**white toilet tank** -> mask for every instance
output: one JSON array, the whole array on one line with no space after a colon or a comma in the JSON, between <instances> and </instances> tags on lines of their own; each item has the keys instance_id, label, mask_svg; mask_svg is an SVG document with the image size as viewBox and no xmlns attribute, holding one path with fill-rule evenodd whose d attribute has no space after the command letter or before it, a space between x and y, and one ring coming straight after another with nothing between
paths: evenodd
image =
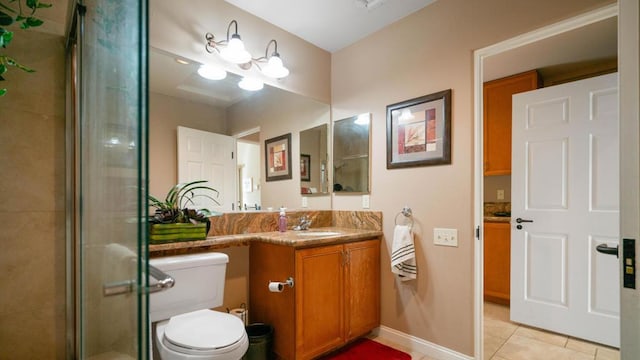
<instances>
[{"instance_id":1,"label":"white toilet tank","mask_svg":"<svg viewBox=\"0 0 640 360\"><path fill-rule=\"evenodd\" d=\"M197 310L213 308L222 305L224 292L226 266L229 260L228 255L221 253L203 253L199 254L182 255L150 259L149 264L172 276L175 280L175 285L167 290L150 294L149 299L149 313L150 321L154 322L171 318L173 316Z\"/></svg>"}]
</instances>

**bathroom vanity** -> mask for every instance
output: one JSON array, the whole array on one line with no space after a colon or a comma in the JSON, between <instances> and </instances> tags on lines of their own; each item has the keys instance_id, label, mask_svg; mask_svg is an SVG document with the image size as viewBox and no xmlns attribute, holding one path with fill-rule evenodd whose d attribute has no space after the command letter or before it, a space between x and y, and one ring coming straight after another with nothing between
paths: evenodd
<instances>
[{"instance_id":1,"label":"bathroom vanity","mask_svg":"<svg viewBox=\"0 0 640 360\"><path fill-rule=\"evenodd\" d=\"M339 347L379 326L380 316L380 237L375 237L365 240L355 240L337 236L334 244L308 247L300 247L262 243L252 244L250 250L250 318L254 321L272 324L276 330L274 341L274 352L282 359L310 359ZM267 285L270 281L287 278L292 275L295 281L294 288L284 287L283 292L270 292Z\"/></svg>"}]
</instances>

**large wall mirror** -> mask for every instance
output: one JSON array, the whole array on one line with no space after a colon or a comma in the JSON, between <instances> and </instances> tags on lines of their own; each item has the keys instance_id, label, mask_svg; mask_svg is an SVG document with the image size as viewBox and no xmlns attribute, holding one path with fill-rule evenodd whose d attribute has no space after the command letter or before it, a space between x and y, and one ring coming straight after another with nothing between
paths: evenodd
<instances>
[{"instance_id":1,"label":"large wall mirror","mask_svg":"<svg viewBox=\"0 0 640 360\"><path fill-rule=\"evenodd\" d=\"M333 128L333 190L336 195L345 194L356 194L369 193L370 189L370 113L367 113L335 121Z\"/></svg>"},{"instance_id":2,"label":"large wall mirror","mask_svg":"<svg viewBox=\"0 0 640 360\"><path fill-rule=\"evenodd\" d=\"M307 144L306 129L317 129L326 128L330 121L330 106L306 97L266 85L262 90L253 92L240 89L238 83L241 77L230 72L224 80L208 80L198 74L200 63L185 57L152 47L149 53L150 74L149 99L149 148L149 191L153 196L164 197L170 187L179 182L178 137L177 130L179 126L232 137L237 140L236 169L215 169L216 174L222 172L233 178L232 186L224 191L231 193L230 199L225 198L218 211L248 211L277 209L281 206L289 208L299 208L302 200L301 186L317 188L317 194L327 193L328 187L327 178L321 182L322 151L325 155L324 160L325 174L327 165L326 154L326 139L323 151L314 140L314 145ZM287 133L292 133L292 171L294 175L291 180L266 182L264 178L264 140ZM310 180L304 185L299 186L301 172L298 160L301 154L310 155ZM310 201L309 208L326 209L331 207L329 197ZM221 189L227 186L219 182L212 187Z\"/></svg>"},{"instance_id":3,"label":"large wall mirror","mask_svg":"<svg viewBox=\"0 0 640 360\"><path fill-rule=\"evenodd\" d=\"M308 196L329 195L328 166L328 124L323 124L300 132L300 184L301 194Z\"/></svg>"}]
</instances>

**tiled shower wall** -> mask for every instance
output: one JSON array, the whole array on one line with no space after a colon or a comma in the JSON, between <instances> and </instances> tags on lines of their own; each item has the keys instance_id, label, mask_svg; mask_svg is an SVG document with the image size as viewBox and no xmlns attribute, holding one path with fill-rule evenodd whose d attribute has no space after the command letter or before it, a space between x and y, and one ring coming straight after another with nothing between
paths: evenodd
<instances>
[{"instance_id":1,"label":"tiled shower wall","mask_svg":"<svg viewBox=\"0 0 640 360\"><path fill-rule=\"evenodd\" d=\"M2 229L0 235L0 359L65 359L65 216L64 212L65 166L64 156L65 148L64 128L65 92L64 37L34 32L17 30L13 42L2 52L37 70L30 75L12 67L4 76L8 81L0 82L0 86L8 88L9 92L0 99L0 189Z\"/></svg>"}]
</instances>

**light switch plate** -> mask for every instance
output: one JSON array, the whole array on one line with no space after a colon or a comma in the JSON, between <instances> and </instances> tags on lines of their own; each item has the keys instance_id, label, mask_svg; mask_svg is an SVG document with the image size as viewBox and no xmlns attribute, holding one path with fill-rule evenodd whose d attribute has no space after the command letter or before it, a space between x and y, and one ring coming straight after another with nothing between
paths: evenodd
<instances>
[{"instance_id":1,"label":"light switch plate","mask_svg":"<svg viewBox=\"0 0 640 360\"><path fill-rule=\"evenodd\" d=\"M307 208L308 206L308 198L306 197L302 197L302 206L303 208Z\"/></svg>"},{"instance_id":2,"label":"light switch plate","mask_svg":"<svg viewBox=\"0 0 640 360\"><path fill-rule=\"evenodd\" d=\"M499 189L498 191L497 189L497 200L504 200L505 193L503 189Z\"/></svg>"},{"instance_id":3,"label":"light switch plate","mask_svg":"<svg viewBox=\"0 0 640 360\"><path fill-rule=\"evenodd\" d=\"M362 208L365 209L369 209L370 205L370 196L368 195L363 195L362 198Z\"/></svg>"},{"instance_id":4,"label":"light switch plate","mask_svg":"<svg viewBox=\"0 0 640 360\"><path fill-rule=\"evenodd\" d=\"M441 228L434 228L434 244L436 245L456 247L458 246L458 233L457 229Z\"/></svg>"}]
</instances>

